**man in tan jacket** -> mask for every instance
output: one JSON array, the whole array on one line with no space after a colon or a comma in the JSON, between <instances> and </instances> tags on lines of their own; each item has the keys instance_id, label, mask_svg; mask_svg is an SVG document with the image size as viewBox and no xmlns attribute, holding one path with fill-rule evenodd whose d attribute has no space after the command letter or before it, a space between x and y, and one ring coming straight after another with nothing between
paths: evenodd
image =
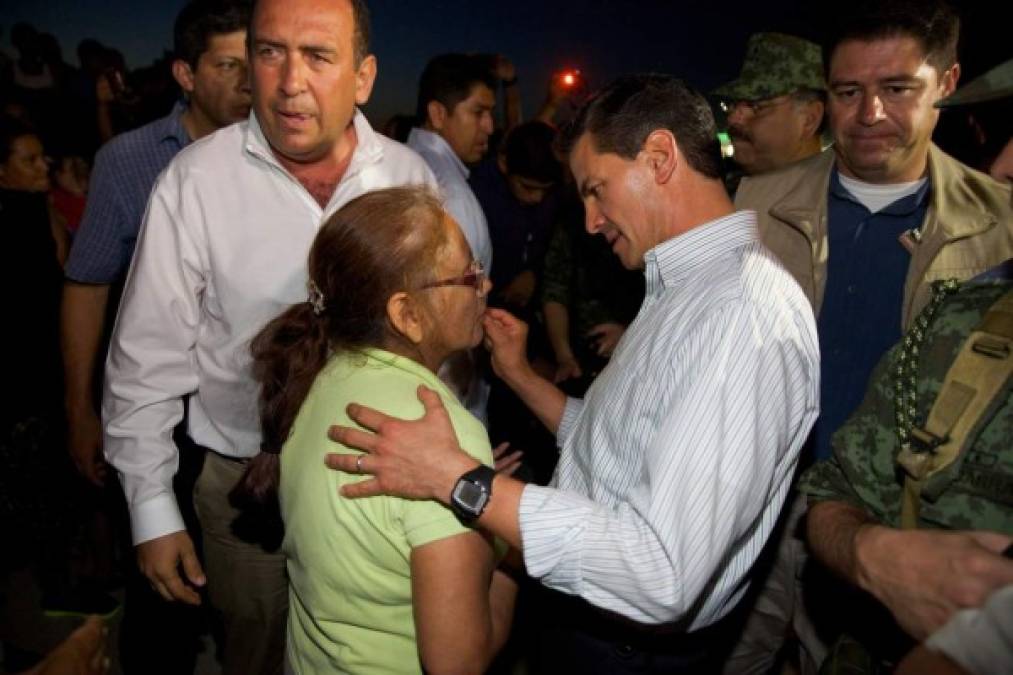
<instances>
[{"instance_id":1,"label":"man in tan jacket","mask_svg":"<svg viewBox=\"0 0 1013 675\"><path fill-rule=\"evenodd\" d=\"M809 460L829 457L831 436L860 401L873 366L931 298L933 280L971 278L1013 255L1013 224L1010 189L948 156L930 142L939 115L934 103L953 92L961 71L955 55L960 23L952 9L937 1L896 0L863 8L840 22L837 34L826 50L829 127L835 144L830 149L777 172L744 179L735 198L737 208L757 210L761 237L799 282L817 312L821 349L821 415L810 440L814 450ZM798 584L806 549L796 531L807 505L799 499L786 512L785 534L773 554L777 557L726 673L762 672L771 665L790 624L801 641L804 673L822 660L826 650L810 618L801 612L803 587ZM809 602L819 590L806 587Z\"/></svg>"}]
</instances>

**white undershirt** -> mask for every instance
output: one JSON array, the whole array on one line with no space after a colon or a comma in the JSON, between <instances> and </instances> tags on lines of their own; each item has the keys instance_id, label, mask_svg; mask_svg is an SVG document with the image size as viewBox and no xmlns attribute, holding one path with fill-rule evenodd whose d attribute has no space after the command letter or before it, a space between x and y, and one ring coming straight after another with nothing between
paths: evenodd
<instances>
[{"instance_id":1,"label":"white undershirt","mask_svg":"<svg viewBox=\"0 0 1013 675\"><path fill-rule=\"evenodd\" d=\"M926 183L927 177L912 182L898 183L882 185L869 183L845 176L839 172L838 176L842 186L860 203L866 207L871 213L876 213L891 204L905 197L915 193Z\"/></svg>"}]
</instances>

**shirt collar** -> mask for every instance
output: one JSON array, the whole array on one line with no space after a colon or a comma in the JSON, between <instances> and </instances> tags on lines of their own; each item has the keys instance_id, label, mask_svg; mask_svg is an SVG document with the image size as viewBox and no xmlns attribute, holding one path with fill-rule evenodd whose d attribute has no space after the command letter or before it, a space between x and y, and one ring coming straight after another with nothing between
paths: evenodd
<instances>
[{"instance_id":1,"label":"shirt collar","mask_svg":"<svg viewBox=\"0 0 1013 675\"><path fill-rule=\"evenodd\" d=\"M409 143L431 152L450 162L461 174L466 179L470 176L470 171L457 155L447 141L440 135L422 128L416 127L411 130L409 137Z\"/></svg>"},{"instance_id":2,"label":"shirt collar","mask_svg":"<svg viewBox=\"0 0 1013 675\"><path fill-rule=\"evenodd\" d=\"M160 120L156 129L159 142L170 140L176 141L182 147L188 145L192 140L183 123L182 118L187 109L186 103L182 101L177 101L168 115Z\"/></svg>"},{"instance_id":3,"label":"shirt collar","mask_svg":"<svg viewBox=\"0 0 1013 675\"><path fill-rule=\"evenodd\" d=\"M653 295L664 289L678 287L686 279L693 275L697 268L704 266L734 250L758 241L757 218L754 210L742 210L699 225L654 247L645 254L646 292Z\"/></svg>"},{"instance_id":4,"label":"shirt collar","mask_svg":"<svg viewBox=\"0 0 1013 675\"><path fill-rule=\"evenodd\" d=\"M360 110L356 108L352 121L356 132L357 142L349 168L342 180L354 174L366 164L372 164L381 161L383 154L383 145L378 136ZM277 166L281 166L274 154L257 120L255 112L251 109L245 134L245 149L252 154Z\"/></svg>"}]
</instances>

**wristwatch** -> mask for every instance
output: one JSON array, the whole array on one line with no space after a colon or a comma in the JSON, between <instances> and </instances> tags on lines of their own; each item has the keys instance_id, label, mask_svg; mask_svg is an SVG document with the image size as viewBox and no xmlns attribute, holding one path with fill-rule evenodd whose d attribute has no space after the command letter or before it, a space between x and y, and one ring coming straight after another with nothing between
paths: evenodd
<instances>
[{"instance_id":1,"label":"wristwatch","mask_svg":"<svg viewBox=\"0 0 1013 675\"><path fill-rule=\"evenodd\" d=\"M477 519L483 512L491 497L492 491L492 483L496 473L493 468L483 465L479 466L463 474L457 481L451 493L450 500L450 505L453 511L462 522L470 523Z\"/></svg>"}]
</instances>

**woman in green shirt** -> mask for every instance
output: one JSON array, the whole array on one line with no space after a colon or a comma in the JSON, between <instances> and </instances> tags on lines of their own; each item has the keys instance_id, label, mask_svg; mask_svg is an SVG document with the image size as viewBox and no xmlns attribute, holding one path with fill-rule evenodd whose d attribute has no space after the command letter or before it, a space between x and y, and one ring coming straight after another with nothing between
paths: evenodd
<instances>
[{"instance_id":1,"label":"woman in green shirt","mask_svg":"<svg viewBox=\"0 0 1013 675\"><path fill-rule=\"evenodd\" d=\"M287 663L294 673L450 673L481 672L505 640L513 614L514 582L495 568L493 545L438 503L382 497L350 501L339 496L339 487L360 477L327 470L323 458L328 452L349 450L327 439L330 424L351 424L344 410L353 400L401 417L421 417L424 410L415 393L421 384L440 392L462 446L478 460L491 466L492 455L484 428L457 401L434 374L450 354L476 346L483 337L481 321L490 284L474 260L458 225L426 188L402 187L367 193L339 209L319 231L309 256L310 300L293 306L265 327L252 344L255 373L262 385L261 408L264 450L251 464L239 489L270 499L277 489L285 530L283 548L288 559L290 609L287 639Z\"/></svg>"}]
</instances>

